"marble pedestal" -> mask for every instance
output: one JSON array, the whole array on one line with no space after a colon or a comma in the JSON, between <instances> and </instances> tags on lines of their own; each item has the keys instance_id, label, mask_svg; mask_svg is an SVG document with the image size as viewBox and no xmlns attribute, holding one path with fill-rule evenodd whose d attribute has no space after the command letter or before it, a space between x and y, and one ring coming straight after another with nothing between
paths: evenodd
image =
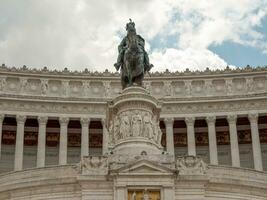
<instances>
[{"instance_id":1,"label":"marble pedestal","mask_svg":"<svg viewBox=\"0 0 267 200\"><path fill-rule=\"evenodd\" d=\"M123 90L122 94L112 100L108 104L107 118L107 122L109 133L109 151L114 154L140 155L155 154L162 154L163 149L161 143L162 133L160 129L159 124L160 104L157 99L150 95L148 91L141 87L130 87Z\"/></svg>"}]
</instances>

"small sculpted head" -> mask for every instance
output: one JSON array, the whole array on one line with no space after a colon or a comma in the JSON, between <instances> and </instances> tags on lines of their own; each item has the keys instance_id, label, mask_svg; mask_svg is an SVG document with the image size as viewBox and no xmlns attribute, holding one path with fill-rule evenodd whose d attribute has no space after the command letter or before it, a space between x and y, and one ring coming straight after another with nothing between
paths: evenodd
<instances>
[{"instance_id":1,"label":"small sculpted head","mask_svg":"<svg viewBox=\"0 0 267 200\"><path fill-rule=\"evenodd\" d=\"M133 32L131 33L136 33L135 24L131 19L130 20L129 18L130 22L126 24L126 29L128 33Z\"/></svg>"}]
</instances>

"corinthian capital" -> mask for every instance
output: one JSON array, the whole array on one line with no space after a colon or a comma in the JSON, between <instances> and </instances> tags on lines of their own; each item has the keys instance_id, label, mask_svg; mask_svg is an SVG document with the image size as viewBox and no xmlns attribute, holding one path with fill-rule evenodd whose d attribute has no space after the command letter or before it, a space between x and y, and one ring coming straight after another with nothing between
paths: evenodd
<instances>
[{"instance_id":1,"label":"corinthian capital","mask_svg":"<svg viewBox=\"0 0 267 200\"><path fill-rule=\"evenodd\" d=\"M236 123L237 117L237 115L231 114L233 115L228 115L227 117L228 123Z\"/></svg>"},{"instance_id":2,"label":"corinthian capital","mask_svg":"<svg viewBox=\"0 0 267 200\"><path fill-rule=\"evenodd\" d=\"M86 125L88 126L90 122L90 118L84 117L82 119L81 117L80 123L81 121L81 125L87 126Z\"/></svg>"},{"instance_id":3,"label":"corinthian capital","mask_svg":"<svg viewBox=\"0 0 267 200\"><path fill-rule=\"evenodd\" d=\"M168 117L170 118L164 118L165 127L166 126L173 126L174 120L175 119Z\"/></svg>"},{"instance_id":4,"label":"corinthian capital","mask_svg":"<svg viewBox=\"0 0 267 200\"><path fill-rule=\"evenodd\" d=\"M68 124L69 120L69 118L67 117L60 117L59 120L60 124Z\"/></svg>"},{"instance_id":5,"label":"corinthian capital","mask_svg":"<svg viewBox=\"0 0 267 200\"><path fill-rule=\"evenodd\" d=\"M17 115L16 118L17 123L25 123L25 122L27 118L27 116L23 115Z\"/></svg>"},{"instance_id":6,"label":"corinthian capital","mask_svg":"<svg viewBox=\"0 0 267 200\"><path fill-rule=\"evenodd\" d=\"M38 116L38 123L41 124L46 124L48 120L48 117L46 116Z\"/></svg>"},{"instance_id":7,"label":"corinthian capital","mask_svg":"<svg viewBox=\"0 0 267 200\"><path fill-rule=\"evenodd\" d=\"M187 117L186 116L185 121L187 125L187 126L192 125L194 125L195 119L195 117Z\"/></svg>"},{"instance_id":8,"label":"corinthian capital","mask_svg":"<svg viewBox=\"0 0 267 200\"><path fill-rule=\"evenodd\" d=\"M207 124L214 123L216 122L216 116L207 116L206 119Z\"/></svg>"},{"instance_id":9,"label":"corinthian capital","mask_svg":"<svg viewBox=\"0 0 267 200\"><path fill-rule=\"evenodd\" d=\"M0 114L0 122L2 123L5 117L5 114Z\"/></svg>"},{"instance_id":10,"label":"corinthian capital","mask_svg":"<svg viewBox=\"0 0 267 200\"><path fill-rule=\"evenodd\" d=\"M258 118L258 113L249 113L248 116L249 121L252 122L256 122L257 124Z\"/></svg>"}]
</instances>

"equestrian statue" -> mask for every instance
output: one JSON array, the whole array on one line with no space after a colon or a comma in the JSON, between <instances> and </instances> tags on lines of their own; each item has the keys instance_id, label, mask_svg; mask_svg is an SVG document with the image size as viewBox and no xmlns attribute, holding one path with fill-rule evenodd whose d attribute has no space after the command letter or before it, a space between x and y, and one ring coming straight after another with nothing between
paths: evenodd
<instances>
[{"instance_id":1,"label":"equestrian statue","mask_svg":"<svg viewBox=\"0 0 267 200\"><path fill-rule=\"evenodd\" d=\"M122 89L135 85L142 86L142 83L145 73L150 71L153 65L149 63L149 58L147 53L145 50L145 40L141 36L136 34L135 24L130 18L130 22L126 24L126 28L127 34L123 39L118 47L119 54L117 61L114 65L117 71L121 68L121 79Z\"/></svg>"}]
</instances>

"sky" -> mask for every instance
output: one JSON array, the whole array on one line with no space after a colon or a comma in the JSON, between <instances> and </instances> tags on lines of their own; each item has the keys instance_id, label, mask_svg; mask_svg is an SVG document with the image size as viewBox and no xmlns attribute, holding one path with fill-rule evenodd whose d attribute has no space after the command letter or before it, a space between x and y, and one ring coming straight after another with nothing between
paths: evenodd
<instances>
[{"instance_id":1,"label":"sky","mask_svg":"<svg viewBox=\"0 0 267 200\"><path fill-rule=\"evenodd\" d=\"M23 65L39 69L45 66L52 70L61 70L65 68L81 71L86 68L92 71L105 71L103 70L115 71L114 64L118 56L117 47L126 34L125 26L130 17L135 23L137 32L146 40L146 48L151 62L154 66L153 71L183 71L187 68L191 70L205 70L208 66L211 70L222 69L227 67L263 66L267 65L267 0L133 0L22 0L0 0L0 63L4 63L8 66L22 67Z\"/></svg>"}]
</instances>

